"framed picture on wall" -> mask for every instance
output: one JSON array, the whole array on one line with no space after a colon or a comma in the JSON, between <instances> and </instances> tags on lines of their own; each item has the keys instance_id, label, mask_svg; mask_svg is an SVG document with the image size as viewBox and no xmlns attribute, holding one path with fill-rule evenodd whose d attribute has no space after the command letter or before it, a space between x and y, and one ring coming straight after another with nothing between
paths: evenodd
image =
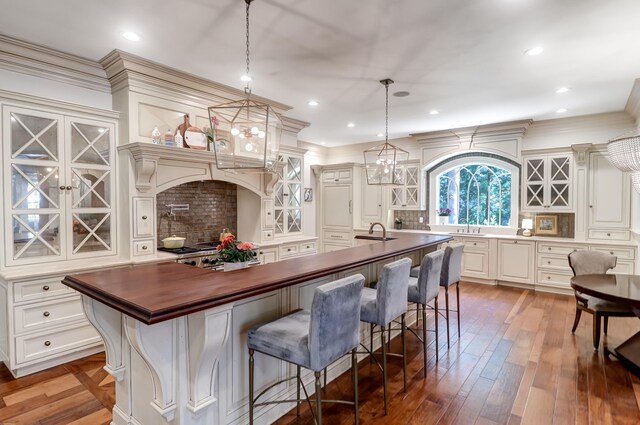
<instances>
[{"instance_id":1,"label":"framed picture on wall","mask_svg":"<svg viewBox=\"0 0 640 425\"><path fill-rule=\"evenodd\" d=\"M313 198L313 193L312 188L304 188L304 201L307 202L312 202Z\"/></svg>"},{"instance_id":2,"label":"framed picture on wall","mask_svg":"<svg viewBox=\"0 0 640 425\"><path fill-rule=\"evenodd\" d=\"M558 231L557 216L553 215L535 215L535 235L557 235Z\"/></svg>"}]
</instances>

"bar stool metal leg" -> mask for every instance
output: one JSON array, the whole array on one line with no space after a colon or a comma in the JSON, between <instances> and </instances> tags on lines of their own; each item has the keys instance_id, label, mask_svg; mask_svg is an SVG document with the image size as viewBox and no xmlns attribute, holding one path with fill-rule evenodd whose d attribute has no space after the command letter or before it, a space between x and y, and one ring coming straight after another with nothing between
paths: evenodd
<instances>
[{"instance_id":1,"label":"bar stool metal leg","mask_svg":"<svg viewBox=\"0 0 640 425\"><path fill-rule=\"evenodd\" d=\"M254 409L254 350L249 349L249 354L249 421L250 425L253 425L254 417L253 419Z\"/></svg>"},{"instance_id":2,"label":"bar stool metal leg","mask_svg":"<svg viewBox=\"0 0 640 425\"><path fill-rule=\"evenodd\" d=\"M406 363L406 344L405 321L405 314L402 314L401 319L401 330L402 348L403 370L403 387L405 394L407 391L407 386Z\"/></svg>"},{"instance_id":3,"label":"bar stool metal leg","mask_svg":"<svg viewBox=\"0 0 640 425\"><path fill-rule=\"evenodd\" d=\"M387 353L385 341L385 327L381 325L381 334L382 352L383 356L382 367L383 379L384 399L384 403L385 415L389 414L388 413L388 406L387 383L387 372L386 368L387 364Z\"/></svg>"},{"instance_id":4,"label":"bar stool metal leg","mask_svg":"<svg viewBox=\"0 0 640 425\"><path fill-rule=\"evenodd\" d=\"M322 425L322 418L321 393L320 395L321 387L321 383L320 378L321 372L314 372L315 378L315 387L316 409L316 416L318 425Z\"/></svg>"},{"instance_id":5,"label":"bar stool metal leg","mask_svg":"<svg viewBox=\"0 0 640 425\"><path fill-rule=\"evenodd\" d=\"M460 299L459 286L459 282L457 282L456 285L457 306L457 311L458 331L458 339L460 339L460 331L461 333L460 326Z\"/></svg>"},{"instance_id":6,"label":"bar stool metal leg","mask_svg":"<svg viewBox=\"0 0 640 425\"><path fill-rule=\"evenodd\" d=\"M297 399L296 414L299 418L300 414L300 391L301 371L301 366L297 366Z\"/></svg>"},{"instance_id":7,"label":"bar stool metal leg","mask_svg":"<svg viewBox=\"0 0 640 425\"><path fill-rule=\"evenodd\" d=\"M426 316L426 310L425 306L423 306L422 311L422 322L423 320L422 333L423 340L424 368L423 372L425 379L427 376L427 339ZM437 309L436 311L436 321L437 319Z\"/></svg>"},{"instance_id":8,"label":"bar stool metal leg","mask_svg":"<svg viewBox=\"0 0 640 425\"><path fill-rule=\"evenodd\" d=\"M450 321L449 314L449 299L448 288L449 287L445 286L445 296L446 312L447 332L447 347L450 348L450 330L449 325Z\"/></svg>"},{"instance_id":9,"label":"bar stool metal leg","mask_svg":"<svg viewBox=\"0 0 640 425\"><path fill-rule=\"evenodd\" d=\"M371 356L370 354L369 359L370 363L372 363L373 359L373 347L374 329L374 325L372 324L370 324L370 350Z\"/></svg>"},{"instance_id":10,"label":"bar stool metal leg","mask_svg":"<svg viewBox=\"0 0 640 425\"><path fill-rule=\"evenodd\" d=\"M357 351L355 348L352 352L352 369L351 367L352 372L354 391L354 399L355 421L355 425L359 425L359 403L358 384L357 355Z\"/></svg>"},{"instance_id":11,"label":"bar stool metal leg","mask_svg":"<svg viewBox=\"0 0 640 425\"><path fill-rule=\"evenodd\" d=\"M325 367L323 371L324 373L324 383L323 388L326 388L327 382L327 368Z\"/></svg>"},{"instance_id":12,"label":"bar stool metal leg","mask_svg":"<svg viewBox=\"0 0 640 425\"><path fill-rule=\"evenodd\" d=\"M438 299L437 296L434 300L435 314L435 335L436 357L436 361L438 360L439 356L439 331L438 322L439 320L438 315L439 317L438 308Z\"/></svg>"}]
</instances>

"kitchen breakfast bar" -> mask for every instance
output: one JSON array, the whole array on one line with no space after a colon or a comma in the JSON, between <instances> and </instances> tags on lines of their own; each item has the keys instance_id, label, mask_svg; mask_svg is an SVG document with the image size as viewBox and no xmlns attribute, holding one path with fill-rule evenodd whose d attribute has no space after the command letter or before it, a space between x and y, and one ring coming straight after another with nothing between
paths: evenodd
<instances>
[{"instance_id":1,"label":"kitchen breakfast bar","mask_svg":"<svg viewBox=\"0 0 640 425\"><path fill-rule=\"evenodd\" d=\"M366 245L227 272L207 270L176 263L165 263L126 267L66 276L62 282L81 293L85 313L104 340L107 362L105 369L116 378L116 401L113 411L113 425L134 424L147 425L170 424L248 424L248 355L246 345L246 333L251 326L270 320L298 308L309 308L315 287L342 277L358 273L364 274L367 283L374 282L384 264L408 256L416 266L423 256L452 237L394 232L386 241L367 241ZM256 361L256 394L275 382L295 375L295 369L276 359L260 356ZM255 411L256 424L267 424L286 413L294 403L269 405ZM271 389L266 394L267 400L295 395L295 384L290 380ZM329 379L333 379L348 369L350 361L346 358L329 367ZM303 379L306 385L314 379L308 372ZM368 332L361 332L362 341L368 341Z\"/></svg>"}]
</instances>

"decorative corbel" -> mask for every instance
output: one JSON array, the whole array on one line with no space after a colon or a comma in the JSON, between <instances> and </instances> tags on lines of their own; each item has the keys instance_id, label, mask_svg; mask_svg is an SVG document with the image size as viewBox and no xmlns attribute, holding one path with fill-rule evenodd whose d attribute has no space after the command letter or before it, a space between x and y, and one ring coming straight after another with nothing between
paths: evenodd
<instances>
[{"instance_id":1,"label":"decorative corbel","mask_svg":"<svg viewBox=\"0 0 640 425\"><path fill-rule=\"evenodd\" d=\"M276 184L283 172L284 166L283 161L278 161L275 171L271 171L264 173L264 190L265 194L269 196L272 195Z\"/></svg>"},{"instance_id":2,"label":"decorative corbel","mask_svg":"<svg viewBox=\"0 0 640 425\"><path fill-rule=\"evenodd\" d=\"M592 147L592 143L585 143L583 144L572 144L571 147L575 155L575 159L577 164L582 166L586 164L589 149Z\"/></svg>"},{"instance_id":3,"label":"decorative corbel","mask_svg":"<svg viewBox=\"0 0 640 425\"><path fill-rule=\"evenodd\" d=\"M141 192L146 192L150 191L153 187L151 180L156 171L157 167L157 159L139 158L135 160L136 188Z\"/></svg>"}]
</instances>

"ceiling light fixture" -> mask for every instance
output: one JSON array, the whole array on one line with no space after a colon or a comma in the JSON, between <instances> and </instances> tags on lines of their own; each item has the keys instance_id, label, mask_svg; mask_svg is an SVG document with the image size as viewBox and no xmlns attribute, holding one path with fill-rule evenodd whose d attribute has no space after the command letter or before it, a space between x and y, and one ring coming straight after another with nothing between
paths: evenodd
<instances>
[{"instance_id":1,"label":"ceiling light fixture","mask_svg":"<svg viewBox=\"0 0 640 425\"><path fill-rule=\"evenodd\" d=\"M556 93L560 94L565 93L571 90L567 87L561 87L556 90Z\"/></svg>"},{"instance_id":2,"label":"ceiling light fixture","mask_svg":"<svg viewBox=\"0 0 640 425\"><path fill-rule=\"evenodd\" d=\"M566 108L561 108L557 110L556 113L564 113L568 111Z\"/></svg>"},{"instance_id":3,"label":"ceiling light fixture","mask_svg":"<svg viewBox=\"0 0 640 425\"><path fill-rule=\"evenodd\" d=\"M326 141L323 141L319 144L323 145L326 145Z\"/></svg>"},{"instance_id":4,"label":"ceiling light fixture","mask_svg":"<svg viewBox=\"0 0 640 425\"><path fill-rule=\"evenodd\" d=\"M308 105L311 106L317 106L319 105L318 101L314 100L310 100L309 102L308 100Z\"/></svg>"},{"instance_id":5,"label":"ceiling light fixture","mask_svg":"<svg viewBox=\"0 0 640 425\"><path fill-rule=\"evenodd\" d=\"M383 133L379 133L378 132L377 137L384 137L384 134Z\"/></svg>"},{"instance_id":6,"label":"ceiling light fixture","mask_svg":"<svg viewBox=\"0 0 640 425\"><path fill-rule=\"evenodd\" d=\"M250 52L249 10L251 3L255 0L245 0L246 8L246 73L242 79L246 84L244 90L245 95L243 99L209 107L208 111L212 129L211 137L216 159L216 165L218 169L230 169L263 172L273 172L278 164L278 152L281 134L283 125L279 116L269 104L257 102L251 99Z\"/></svg>"},{"instance_id":7,"label":"ceiling light fixture","mask_svg":"<svg viewBox=\"0 0 640 425\"><path fill-rule=\"evenodd\" d=\"M524 54L528 56L533 56L540 55L544 50L543 48L538 46L539 47L535 47L525 50Z\"/></svg>"},{"instance_id":8,"label":"ceiling light fixture","mask_svg":"<svg viewBox=\"0 0 640 425\"><path fill-rule=\"evenodd\" d=\"M353 123L349 123L348 122L347 127L352 128L356 127L355 126L355 124Z\"/></svg>"},{"instance_id":9,"label":"ceiling light fixture","mask_svg":"<svg viewBox=\"0 0 640 425\"><path fill-rule=\"evenodd\" d=\"M381 145L368 149L364 151L365 168L367 177L367 183L370 185L397 185L402 183L402 173L398 172L404 165L409 158L408 152L389 143L388 138L389 96L389 85L394 83L393 80L387 78L379 82L385 86L385 143Z\"/></svg>"},{"instance_id":10,"label":"ceiling light fixture","mask_svg":"<svg viewBox=\"0 0 640 425\"><path fill-rule=\"evenodd\" d=\"M439 111L437 110L432 110L428 113L431 115L438 115L439 113Z\"/></svg>"},{"instance_id":11,"label":"ceiling light fixture","mask_svg":"<svg viewBox=\"0 0 640 425\"><path fill-rule=\"evenodd\" d=\"M130 41L140 41L141 38L137 33L129 31L128 31L121 33L122 37Z\"/></svg>"},{"instance_id":12,"label":"ceiling light fixture","mask_svg":"<svg viewBox=\"0 0 640 425\"><path fill-rule=\"evenodd\" d=\"M640 194L640 129L636 129L631 132L613 139L608 142L607 147L608 158L615 167L624 172L630 172L633 186L636 191Z\"/></svg>"}]
</instances>

